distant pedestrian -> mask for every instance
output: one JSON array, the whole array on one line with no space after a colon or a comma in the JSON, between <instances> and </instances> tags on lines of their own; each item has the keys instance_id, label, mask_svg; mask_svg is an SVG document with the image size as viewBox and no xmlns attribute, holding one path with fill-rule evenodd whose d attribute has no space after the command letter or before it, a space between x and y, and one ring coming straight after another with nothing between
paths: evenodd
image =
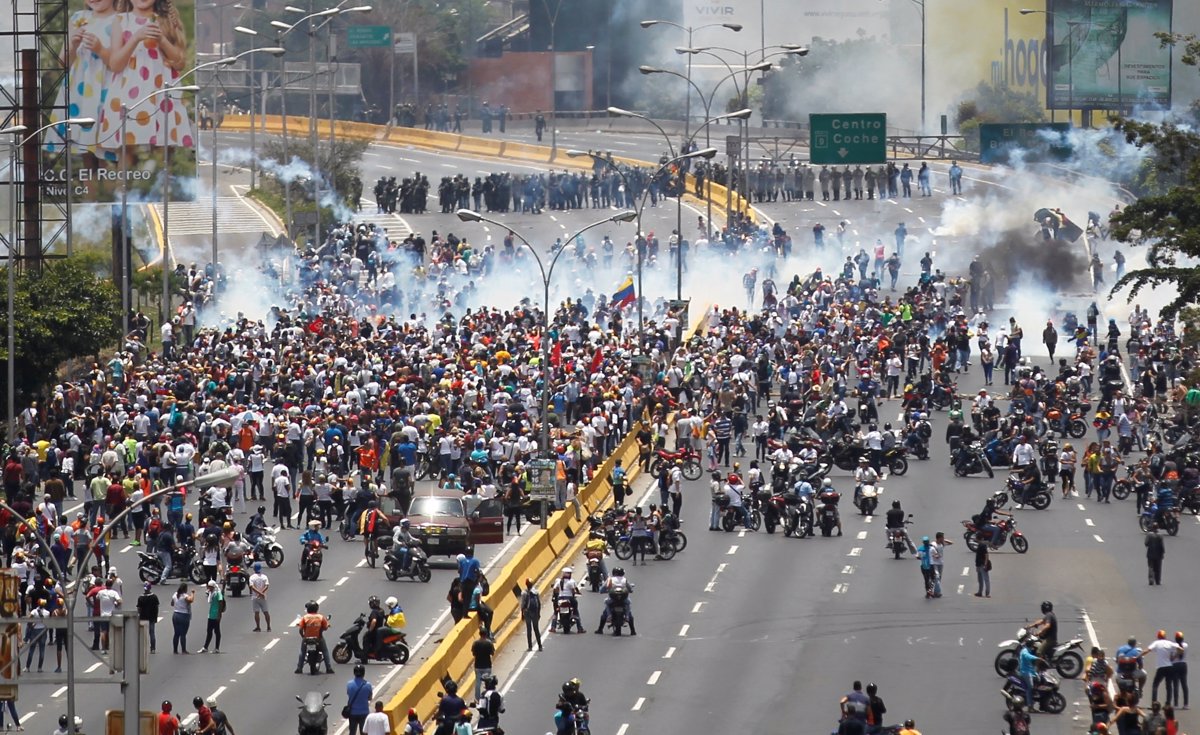
<instances>
[{"instance_id":1,"label":"distant pedestrian","mask_svg":"<svg viewBox=\"0 0 1200 735\"><path fill-rule=\"evenodd\" d=\"M205 642L199 653L208 653L210 643L215 643L212 653L220 653L221 633L221 622L225 607L225 600L224 595L215 581L208 581L207 586L207 597L208 609L206 635Z\"/></svg>"},{"instance_id":2,"label":"distant pedestrian","mask_svg":"<svg viewBox=\"0 0 1200 735\"><path fill-rule=\"evenodd\" d=\"M496 651L495 645L490 639L488 629L481 627L479 633L479 637L472 645L471 651L474 661L475 684L474 701L478 701L482 693L484 679L491 676L493 661Z\"/></svg>"},{"instance_id":3,"label":"distant pedestrian","mask_svg":"<svg viewBox=\"0 0 1200 735\"><path fill-rule=\"evenodd\" d=\"M540 629L541 602L538 592L534 587L532 579L526 578L525 583L526 589L522 592L520 602L520 609L522 620L524 621L527 635L528 650L533 650L533 642L536 637L539 652L543 650Z\"/></svg>"},{"instance_id":4,"label":"distant pedestrian","mask_svg":"<svg viewBox=\"0 0 1200 735\"><path fill-rule=\"evenodd\" d=\"M151 653L156 653L156 623L158 618L160 605L158 597L153 592L152 582L145 582L143 594L137 599L137 609L140 622L144 622L147 626Z\"/></svg>"},{"instance_id":5,"label":"distant pedestrian","mask_svg":"<svg viewBox=\"0 0 1200 735\"><path fill-rule=\"evenodd\" d=\"M1161 585L1162 565L1165 554L1165 548L1162 537L1159 533L1157 527L1153 527L1145 539L1146 555L1148 566L1149 585Z\"/></svg>"},{"instance_id":6,"label":"distant pedestrian","mask_svg":"<svg viewBox=\"0 0 1200 735\"><path fill-rule=\"evenodd\" d=\"M990 598L990 573L992 566L989 554L989 544L985 543L981 543L977 545L975 556L975 567L977 575L978 585L978 589L974 596L981 597Z\"/></svg>"}]
</instances>

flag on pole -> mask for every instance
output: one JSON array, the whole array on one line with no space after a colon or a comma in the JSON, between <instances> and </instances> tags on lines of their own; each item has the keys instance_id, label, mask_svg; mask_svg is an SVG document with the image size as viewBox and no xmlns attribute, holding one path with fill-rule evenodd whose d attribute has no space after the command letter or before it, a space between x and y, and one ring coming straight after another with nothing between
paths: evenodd
<instances>
[{"instance_id":1,"label":"flag on pole","mask_svg":"<svg viewBox=\"0 0 1200 735\"><path fill-rule=\"evenodd\" d=\"M615 308L623 308L636 301L636 295L632 276L628 276L618 289L612 296L612 301Z\"/></svg>"},{"instance_id":2,"label":"flag on pole","mask_svg":"<svg viewBox=\"0 0 1200 735\"><path fill-rule=\"evenodd\" d=\"M603 363L604 356L601 349L597 348L591 362L590 369L590 373L596 373L600 368Z\"/></svg>"}]
</instances>

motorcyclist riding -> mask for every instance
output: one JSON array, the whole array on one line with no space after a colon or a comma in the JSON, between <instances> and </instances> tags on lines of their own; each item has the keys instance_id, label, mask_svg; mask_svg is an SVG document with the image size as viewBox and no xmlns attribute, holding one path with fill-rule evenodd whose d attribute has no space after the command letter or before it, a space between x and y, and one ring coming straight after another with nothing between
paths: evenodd
<instances>
[{"instance_id":1,"label":"motorcyclist riding","mask_svg":"<svg viewBox=\"0 0 1200 735\"><path fill-rule=\"evenodd\" d=\"M301 674L305 659L305 640L317 639L323 659L326 673L333 673L328 647L323 634L329 627L329 620L326 616L319 614L319 603L310 600L305 606L306 614L302 616L296 624L301 634L301 641L297 666L295 670L295 674Z\"/></svg>"},{"instance_id":2,"label":"motorcyclist riding","mask_svg":"<svg viewBox=\"0 0 1200 735\"><path fill-rule=\"evenodd\" d=\"M359 518L358 530L363 535L364 549L364 556L371 556L371 551L376 540L381 536L389 535L389 523L385 514L379 509L377 500L370 500L367 505L367 509Z\"/></svg>"},{"instance_id":3,"label":"motorcyclist riding","mask_svg":"<svg viewBox=\"0 0 1200 735\"><path fill-rule=\"evenodd\" d=\"M629 625L631 635L636 635L635 623L632 608L631 600L633 584L628 581L622 567L614 567L612 576L605 580L600 590L607 594L618 588L623 588L627 594L625 602L626 615ZM593 633L602 634L611 614L612 597L608 596L605 601L598 628Z\"/></svg>"},{"instance_id":4,"label":"motorcyclist riding","mask_svg":"<svg viewBox=\"0 0 1200 735\"><path fill-rule=\"evenodd\" d=\"M319 520L311 520L308 524L308 529L299 537L299 541L302 547L306 546L311 542L317 541L323 545L328 543L328 539L320 533L321 523Z\"/></svg>"},{"instance_id":5,"label":"motorcyclist riding","mask_svg":"<svg viewBox=\"0 0 1200 735\"><path fill-rule=\"evenodd\" d=\"M994 496L989 496L986 501L980 513L976 516L975 521L977 531L976 540L989 542L993 549L997 548L996 541L999 537L1000 529L992 517L998 515L1012 518L1012 514L999 510L996 506L996 500Z\"/></svg>"},{"instance_id":6,"label":"motorcyclist riding","mask_svg":"<svg viewBox=\"0 0 1200 735\"><path fill-rule=\"evenodd\" d=\"M1049 660L1057 642L1058 627L1057 618L1053 610L1053 604L1049 601L1042 601L1041 606L1042 618L1026 628L1027 632L1040 637L1040 644L1037 652L1041 659Z\"/></svg>"},{"instance_id":7,"label":"motorcyclist riding","mask_svg":"<svg viewBox=\"0 0 1200 735\"><path fill-rule=\"evenodd\" d=\"M407 571L412 556L411 549L419 544L418 540L412 535L410 528L411 524L408 518L403 518L392 532L393 545L389 552L389 556L400 563L400 570Z\"/></svg>"},{"instance_id":8,"label":"motorcyclist riding","mask_svg":"<svg viewBox=\"0 0 1200 735\"><path fill-rule=\"evenodd\" d=\"M606 578L608 574L604 558L609 553L607 542L603 528L596 528L589 532L589 539L585 546L585 558L590 561L594 559L598 560L599 572L602 579Z\"/></svg>"},{"instance_id":9,"label":"motorcyclist riding","mask_svg":"<svg viewBox=\"0 0 1200 735\"><path fill-rule=\"evenodd\" d=\"M874 485L878 483L880 478L879 472L875 468L871 466L868 457L859 457L858 466L855 471L854 476L856 484L854 492L854 501L856 505L861 500L862 494L862 489L864 485Z\"/></svg>"},{"instance_id":10,"label":"motorcyclist riding","mask_svg":"<svg viewBox=\"0 0 1200 735\"><path fill-rule=\"evenodd\" d=\"M225 559L228 565L243 565L245 554L252 550L252 546L241 538L241 533L234 532L230 541L224 548L224 553Z\"/></svg>"},{"instance_id":11,"label":"motorcyclist riding","mask_svg":"<svg viewBox=\"0 0 1200 735\"><path fill-rule=\"evenodd\" d=\"M570 566L563 569L561 578L554 584L553 595L555 602L562 599L568 599L572 610L573 619L580 633L585 632L579 614L577 598L579 591L577 583L572 578L573 570ZM551 632L555 631L558 623L557 615L551 618Z\"/></svg>"},{"instance_id":12,"label":"motorcyclist riding","mask_svg":"<svg viewBox=\"0 0 1200 735\"><path fill-rule=\"evenodd\" d=\"M832 487L832 481L828 478L822 479L822 489L818 499L822 504L830 505L836 510L841 495ZM836 515L836 522L837 534L839 537L843 535L842 523L839 511Z\"/></svg>"},{"instance_id":13,"label":"motorcyclist riding","mask_svg":"<svg viewBox=\"0 0 1200 735\"><path fill-rule=\"evenodd\" d=\"M386 615L377 596L372 595L368 600L369 610L366 627L363 633L363 661L376 652L381 634L386 622Z\"/></svg>"},{"instance_id":14,"label":"motorcyclist riding","mask_svg":"<svg viewBox=\"0 0 1200 735\"><path fill-rule=\"evenodd\" d=\"M245 537L252 546L257 546L262 534L268 526L265 519L265 506L259 505L255 514L251 516L246 525L245 530Z\"/></svg>"},{"instance_id":15,"label":"motorcyclist riding","mask_svg":"<svg viewBox=\"0 0 1200 735\"><path fill-rule=\"evenodd\" d=\"M573 678L563 684L562 689L561 699L569 704L573 707L587 707L590 701L581 690L581 680L577 678Z\"/></svg>"},{"instance_id":16,"label":"motorcyclist riding","mask_svg":"<svg viewBox=\"0 0 1200 735\"><path fill-rule=\"evenodd\" d=\"M891 507L886 514L886 529L890 530L894 529L900 531L909 550L912 555L916 556L916 548L906 530L906 516L901 507L901 502L893 499Z\"/></svg>"},{"instance_id":17,"label":"motorcyclist riding","mask_svg":"<svg viewBox=\"0 0 1200 735\"><path fill-rule=\"evenodd\" d=\"M1030 462L1022 467L1019 476L1020 486L1015 494L1014 501L1017 507L1021 507L1027 503L1027 499L1042 486L1041 474L1036 462Z\"/></svg>"},{"instance_id":18,"label":"motorcyclist riding","mask_svg":"<svg viewBox=\"0 0 1200 735\"><path fill-rule=\"evenodd\" d=\"M1118 682L1124 680L1132 682L1138 697L1140 697L1146 680L1146 674L1141 650L1137 644L1136 638L1130 637L1125 645L1116 650L1116 671Z\"/></svg>"}]
</instances>

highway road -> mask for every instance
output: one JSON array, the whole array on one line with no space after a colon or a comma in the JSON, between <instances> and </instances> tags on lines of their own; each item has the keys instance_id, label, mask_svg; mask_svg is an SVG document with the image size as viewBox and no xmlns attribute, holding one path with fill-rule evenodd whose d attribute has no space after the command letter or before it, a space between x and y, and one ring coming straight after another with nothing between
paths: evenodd
<instances>
[{"instance_id":1,"label":"highway road","mask_svg":"<svg viewBox=\"0 0 1200 735\"><path fill-rule=\"evenodd\" d=\"M917 518L917 534L943 530L960 543L949 550L944 599L924 601L916 563L886 556L879 526L847 514L845 538L800 540L707 532L707 486L689 485L684 517L692 545L674 561L628 569L637 585L638 638L551 637L546 652L527 657L522 646L504 655L498 668L510 701L504 723L509 732L541 733L551 728L552 705L562 680L579 675L593 703L595 732L623 735L661 731L829 731L836 717L835 699L856 679L875 681L895 718L914 716L923 732L1000 727L999 681L990 669L996 642L1009 636L1043 599L1055 600L1066 634L1095 632L1109 649L1131 634L1146 638L1157 628L1195 630L1184 596L1195 535L1189 526L1169 543L1165 586L1145 591L1141 539L1129 504L1095 508L1074 500L1018 517L1033 546L1028 555L996 554L992 600L972 598L973 577L960 574L972 559L961 543L959 521L975 512L998 481L953 479L940 441L934 440L932 459L887 482L887 498L899 498ZM410 640L431 651L444 622L449 571L435 571L433 583L382 583L382 572L359 567L359 546L333 542L319 583L301 583L295 570L295 532L281 534L289 559L272 573L275 632L253 633L248 601L230 600L221 655L175 657L160 649L143 681L144 709L168 697L185 713L193 696L215 697L237 726L263 732L290 716L291 695L312 688L340 692L351 673L344 666L332 677L293 676L297 636L285 629L308 599L322 599L337 634L363 609L368 594L398 594L408 613ZM1004 178L971 170L964 198L949 197L940 176L932 199L765 204L761 210L793 233L797 253L775 280L820 266L831 272L848 255L880 238L889 243L897 222L906 221L911 236L901 283L916 279L918 251L933 249L936 266L961 274L976 244L970 235L934 235L947 207L988 202L1010 190ZM362 161L365 190L381 175L403 177L422 170L435 183L442 175L545 171L544 166L374 144ZM439 214L435 202L429 215L361 216L398 234L436 230L498 243L504 232ZM744 303L739 277L749 266L719 261L711 268L697 266L685 282L685 294L701 302ZM606 214L588 211L496 216L542 248ZM19 704L30 728L48 729L64 708L62 686L26 685ZM1000 319L1014 312L1031 335L1051 311L1082 308L1090 297L1082 290L1048 306L1001 298ZM560 144L655 158L660 140L623 135L629 150L617 150L614 134L574 133ZM79 705L89 723L121 702L116 686L81 687ZM1035 719L1036 731L1069 731L1082 691L1070 684L1068 714ZM131 602L137 593L135 556L118 542L113 553ZM642 227L664 236L675 226L674 204L646 210ZM393 689L406 669L375 665L369 671L378 691ZM202 234L176 240L181 259L201 259L209 246ZM674 296L673 273L647 277L647 297ZM816 255L809 232L818 220L826 225L831 245ZM602 603L589 594L581 605L589 625L594 625ZM523 293L513 287L496 294L496 306L507 307ZM840 219L848 221L846 241L836 248L832 232ZM618 245L632 238L632 226L611 226ZM190 638L194 651L202 644L203 624L197 619ZM579 284L606 293L617 284L597 281ZM693 234L696 211L684 212L685 234ZM242 144L238 134L223 134L223 146ZM169 641L169 617L159 624L159 635ZM1033 201L1010 200L1007 206L1024 208ZM485 564L501 550L487 548ZM274 677L264 697L263 677ZM169 588L159 588L165 607Z\"/></svg>"}]
</instances>

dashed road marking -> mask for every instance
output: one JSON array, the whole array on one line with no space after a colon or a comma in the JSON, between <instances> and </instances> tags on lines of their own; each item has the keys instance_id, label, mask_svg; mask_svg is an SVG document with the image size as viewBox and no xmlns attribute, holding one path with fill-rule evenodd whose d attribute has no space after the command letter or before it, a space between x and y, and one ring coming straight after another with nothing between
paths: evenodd
<instances>
[{"instance_id":1,"label":"dashed road marking","mask_svg":"<svg viewBox=\"0 0 1200 735\"><path fill-rule=\"evenodd\" d=\"M1092 519L1088 518L1086 519L1085 520L1085 524L1090 527L1094 527L1094 523Z\"/></svg>"},{"instance_id":2,"label":"dashed road marking","mask_svg":"<svg viewBox=\"0 0 1200 735\"><path fill-rule=\"evenodd\" d=\"M356 567L357 568L361 568L366 566L367 565L367 561L365 558L361 560L355 565Z\"/></svg>"},{"instance_id":3,"label":"dashed road marking","mask_svg":"<svg viewBox=\"0 0 1200 735\"><path fill-rule=\"evenodd\" d=\"M965 585L961 584L957 586L957 594L961 595L964 591L965 587Z\"/></svg>"},{"instance_id":4,"label":"dashed road marking","mask_svg":"<svg viewBox=\"0 0 1200 735\"><path fill-rule=\"evenodd\" d=\"M1093 536L1095 540L1099 543L1104 543L1104 539L1095 533Z\"/></svg>"},{"instance_id":5,"label":"dashed road marking","mask_svg":"<svg viewBox=\"0 0 1200 735\"><path fill-rule=\"evenodd\" d=\"M856 568L852 565L847 565L843 567L843 568L841 573L845 575L853 574Z\"/></svg>"},{"instance_id":6,"label":"dashed road marking","mask_svg":"<svg viewBox=\"0 0 1200 735\"><path fill-rule=\"evenodd\" d=\"M255 663L254 661L251 661L246 664L240 669L238 670L237 674L242 675L246 673Z\"/></svg>"},{"instance_id":7,"label":"dashed road marking","mask_svg":"<svg viewBox=\"0 0 1200 735\"><path fill-rule=\"evenodd\" d=\"M629 727L628 723L623 723L619 728L616 735L626 735L627 731Z\"/></svg>"},{"instance_id":8,"label":"dashed road marking","mask_svg":"<svg viewBox=\"0 0 1200 735\"><path fill-rule=\"evenodd\" d=\"M847 556L855 557L860 556L862 551L862 547L854 547L848 552Z\"/></svg>"},{"instance_id":9,"label":"dashed road marking","mask_svg":"<svg viewBox=\"0 0 1200 735\"><path fill-rule=\"evenodd\" d=\"M208 699L213 700L217 699L220 695L226 691L226 686L221 686L210 695Z\"/></svg>"},{"instance_id":10,"label":"dashed road marking","mask_svg":"<svg viewBox=\"0 0 1200 735\"><path fill-rule=\"evenodd\" d=\"M679 637L685 637L690 629L690 625L684 624L681 628L679 632Z\"/></svg>"},{"instance_id":11,"label":"dashed road marking","mask_svg":"<svg viewBox=\"0 0 1200 735\"><path fill-rule=\"evenodd\" d=\"M864 518L864 522L869 524L873 522L873 516L868 515Z\"/></svg>"},{"instance_id":12,"label":"dashed road marking","mask_svg":"<svg viewBox=\"0 0 1200 735\"><path fill-rule=\"evenodd\" d=\"M339 587L343 585L343 584L349 580L348 576L343 576L335 583L335 587Z\"/></svg>"},{"instance_id":13,"label":"dashed road marking","mask_svg":"<svg viewBox=\"0 0 1200 735\"><path fill-rule=\"evenodd\" d=\"M961 576L969 576L970 568L967 566L965 566L962 571Z\"/></svg>"},{"instance_id":14,"label":"dashed road marking","mask_svg":"<svg viewBox=\"0 0 1200 735\"><path fill-rule=\"evenodd\" d=\"M665 653L662 658L665 659L671 659L676 651L676 647L669 647Z\"/></svg>"},{"instance_id":15,"label":"dashed road marking","mask_svg":"<svg viewBox=\"0 0 1200 735\"><path fill-rule=\"evenodd\" d=\"M63 686L56 690L51 694L52 698L57 698L61 696L68 690L68 686Z\"/></svg>"},{"instance_id":16,"label":"dashed road marking","mask_svg":"<svg viewBox=\"0 0 1200 735\"><path fill-rule=\"evenodd\" d=\"M833 589L833 593L845 594L848 590L848 584L844 583L840 583L835 585Z\"/></svg>"},{"instance_id":17,"label":"dashed road marking","mask_svg":"<svg viewBox=\"0 0 1200 735\"><path fill-rule=\"evenodd\" d=\"M731 546L727 552L727 555L735 555L738 549L738 545L731 545Z\"/></svg>"},{"instance_id":18,"label":"dashed road marking","mask_svg":"<svg viewBox=\"0 0 1200 735\"><path fill-rule=\"evenodd\" d=\"M323 595L319 597L314 601L319 605L322 604L327 600L327 596Z\"/></svg>"},{"instance_id":19,"label":"dashed road marking","mask_svg":"<svg viewBox=\"0 0 1200 735\"><path fill-rule=\"evenodd\" d=\"M33 717L37 714L36 710L35 712L30 712L24 715L20 718L19 722L23 725Z\"/></svg>"},{"instance_id":20,"label":"dashed road marking","mask_svg":"<svg viewBox=\"0 0 1200 735\"><path fill-rule=\"evenodd\" d=\"M868 534L866 530L858 532L858 533L856 537L858 540L863 540L867 538Z\"/></svg>"},{"instance_id":21,"label":"dashed road marking","mask_svg":"<svg viewBox=\"0 0 1200 735\"><path fill-rule=\"evenodd\" d=\"M98 669L102 666L102 662L96 662L85 670L85 673L92 673Z\"/></svg>"},{"instance_id":22,"label":"dashed road marking","mask_svg":"<svg viewBox=\"0 0 1200 735\"><path fill-rule=\"evenodd\" d=\"M700 612L703 604L703 602L696 602L693 607L691 612L694 614Z\"/></svg>"},{"instance_id":23,"label":"dashed road marking","mask_svg":"<svg viewBox=\"0 0 1200 735\"><path fill-rule=\"evenodd\" d=\"M631 711L640 711L640 710L645 702L645 697L639 697L634 704L631 709Z\"/></svg>"},{"instance_id":24,"label":"dashed road marking","mask_svg":"<svg viewBox=\"0 0 1200 735\"><path fill-rule=\"evenodd\" d=\"M739 528L738 537L740 538L744 538L747 532L748 531L744 528L740 529Z\"/></svg>"},{"instance_id":25,"label":"dashed road marking","mask_svg":"<svg viewBox=\"0 0 1200 735\"><path fill-rule=\"evenodd\" d=\"M1086 509L1085 505L1081 503L1080 502L1077 506L1078 510L1083 511L1087 510Z\"/></svg>"},{"instance_id":26,"label":"dashed road marking","mask_svg":"<svg viewBox=\"0 0 1200 735\"><path fill-rule=\"evenodd\" d=\"M647 686L652 686L656 685L661 675L661 671L655 670L650 676L647 682Z\"/></svg>"},{"instance_id":27,"label":"dashed road marking","mask_svg":"<svg viewBox=\"0 0 1200 735\"><path fill-rule=\"evenodd\" d=\"M276 638L267 643L264 647L264 651L270 650L282 639Z\"/></svg>"}]
</instances>

